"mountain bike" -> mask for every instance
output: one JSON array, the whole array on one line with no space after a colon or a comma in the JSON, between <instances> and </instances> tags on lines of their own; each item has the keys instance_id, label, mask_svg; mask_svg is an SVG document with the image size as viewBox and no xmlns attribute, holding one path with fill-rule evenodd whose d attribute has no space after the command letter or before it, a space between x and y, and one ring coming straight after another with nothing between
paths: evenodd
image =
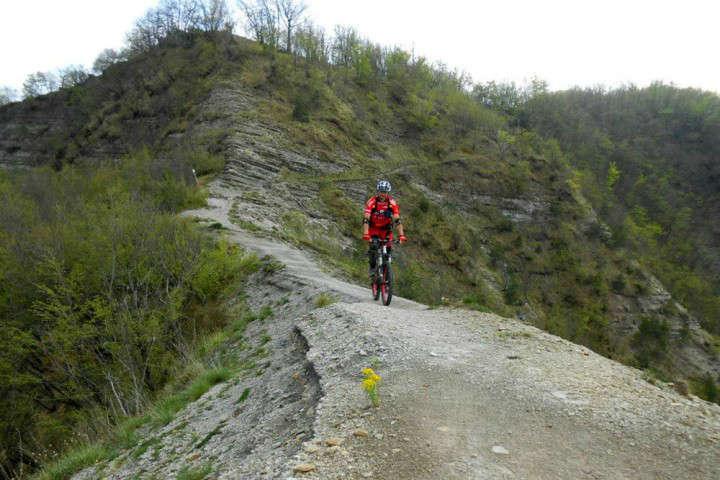
<instances>
[{"instance_id":1,"label":"mountain bike","mask_svg":"<svg viewBox=\"0 0 720 480\"><path fill-rule=\"evenodd\" d=\"M375 271L371 281L371 286L373 299L378 300L381 296L383 305L387 306L391 303L393 292L393 275L391 263L392 263L392 250L388 248L389 240L385 239L373 238L373 250L375 257ZM398 244L397 239L392 242Z\"/></svg>"}]
</instances>

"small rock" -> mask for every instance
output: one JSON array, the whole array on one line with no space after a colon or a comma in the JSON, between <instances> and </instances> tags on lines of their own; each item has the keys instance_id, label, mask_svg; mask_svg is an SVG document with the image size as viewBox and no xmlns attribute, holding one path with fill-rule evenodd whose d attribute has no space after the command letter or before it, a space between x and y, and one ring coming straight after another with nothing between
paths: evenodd
<instances>
[{"instance_id":1,"label":"small rock","mask_svg":"<svg viewBox=\"0 0 720 480\"><path fill-rule=\"evenodd\" d=\"M361 475L364 478L372 478L372 476L373 476L371 472L362 472Z\"/></svg>"},{"instance_id":2,"label":"small rock","mask_svg":"<svg viewBox=\"0 0 720 480\"><path fill-rule=\"evenodd\" d=\"M509 451L502 446L497 445L492 447L492 452L497 454L508 455L509 453Z\"/></svg>"},{"instance_id":3,"label":"small rock","mask_svg":"<svg viewBox=\"0 0 720 480\"><path fill-rule=\"evenodd\" d=\"M362 429L358 429L354 431L353 434L356 437L368 437L368 435L369 435L367 431Z\"/></svg>"},{"instance_id":4,"label":"small rock","mask_svg":"<svg viewBox=\"0 0 720 480\"><path fill-rule=\"evenodd\" d=\"M303 463L298 465L294 467L293 471L297 473L307 473L315 470L316 468L314 464L307 463Z\"/></svg>"},{"instance_id":5,"label":"small rock","mask_svg":"<svg viewBox=\"0 0 720 480\"><path fill-rule=\"evenodd\" d=\"M341 445L343 443L343 439L334 437L335 438L330 438L325 441L325 443L328 447L332 447Z\"/></svg>"},{"instance_id":6,"label":"small rock","mask_svg":"<svg viewBox=\"0 0 720 480\"><path fill-rule=\"evenodd\" d=\"M305 451L308 453L316 453L319 449L317 446L313 445L309 445L305 446Z\"/></svg>"}]
</instances>

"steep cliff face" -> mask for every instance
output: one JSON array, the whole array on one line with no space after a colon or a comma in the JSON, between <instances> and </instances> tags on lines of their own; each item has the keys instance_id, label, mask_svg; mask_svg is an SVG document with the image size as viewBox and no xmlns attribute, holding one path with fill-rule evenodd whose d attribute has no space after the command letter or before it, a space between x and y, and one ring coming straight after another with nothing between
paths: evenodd
<instances>
[{"instance_id":1,"label":"steep cliff face","mask_svg":"<svg viewBox=\"0 0 720 480\"><path fill-rule=\"evenodd\" d=\"M305 65L241 40L223 44L204 39L191 47L164 50L115 66L82 86L0 109L0 165L22 166L117 159L132 149L145 148L179 168L195 166L208 155L222 156L227 163L212 190L237 226L259 234L278 237L318 252L327 267L357 282L365 281L364 247L357 239L361 206L379 176L392 180L411 241L398 255L400 294L428 303L459 305L500 312L586 345L607 356L680 377L720 376L716 342L646 269L606 244L606 230L574 184L572 172L558 146L528 131L511 133L502 119L461 98L449 97L469 111L464 118L441 93L427 94L427 102L436 102L428 120L421 117L411 97L398 99L389 86L379 85L373 91L350 80L341 69ZM663 338L643 338L642 322L668 326ZM470 118L476 126L471 131L463 128ZM308 115L297 114L299 108L310 108ZM311 91L311 107L302 99Z\"/></svg>"}]
</instances>

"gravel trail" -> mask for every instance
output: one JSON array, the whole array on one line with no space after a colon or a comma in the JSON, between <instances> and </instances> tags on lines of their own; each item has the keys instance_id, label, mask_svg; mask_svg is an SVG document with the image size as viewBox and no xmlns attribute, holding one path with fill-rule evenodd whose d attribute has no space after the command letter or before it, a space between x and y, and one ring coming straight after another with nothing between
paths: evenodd
<instances>
[{"instance_id":1,"label":"gravel trail","mask_svg":"<svg viewBox=\"0 0 720 480\"><path fill-rule=\"evenodd\" d=\"M351 302L371 302L369 288L359 286L333 277L326 272L322 270L317 260L313 254L299 249L287 243L275 239L253 234L236 226L230 219L231 202L226 196L216 196L209 199L207 208L185 212L186 216L192 216L222 224L227 230L229 239L262 256L268 255L274 257L286 266L285 273L289 276L308 286L323 288L334 293L344 300ZM390 307L394 309L408 309L419 310L426 309L426 306L394 295Z\"/></svg>"},{"instance_id":2,"label":"gravel trail","mask_svg":"<svg viewBox=\"0 0 720 480\"><path fill-rule=\"evenodd\" d=\"M314 478L441 479L558 479L637 479L716 479L720 466L720 407L695 398L691 399L647 383L639 372L521 322L493 315L459 310L391 311L369 304L337 304L307 316L299 327L310 345L308 357L319 375L323 396L317 409L316 437L295 460L315 465ZM371 408L360 387L360 369L375 364L382 378L380 408ZM338 453L321 444L329 438L344 439ZM368 437L356 437L353 433L360 429L368 432Z\"/></svg>"}]
</instances>

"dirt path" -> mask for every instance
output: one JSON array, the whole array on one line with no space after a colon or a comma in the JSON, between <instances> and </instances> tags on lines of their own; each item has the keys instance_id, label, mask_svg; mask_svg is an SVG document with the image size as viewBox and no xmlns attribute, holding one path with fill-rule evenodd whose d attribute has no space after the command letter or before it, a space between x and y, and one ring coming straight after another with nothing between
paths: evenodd
<instances>
[{"instance_id":1,"label":"dirt path","mask_svg":"<svg viewBox=\"0 0 720 480\"><path fill-rule=\"evenodd\" d=\"M369 288L355 285L333 277L321 269L314 255L281 241L256 235L237 227L230 219L230 201L224 197L210 197L207 208L185 212L185 215L193 216L213 222L221 223L227 230L230 239L262 256L269 255L274 257L286 266L286 273L304 283L326 289L340 296L344 301L372 303ZM394 295L390 308L396 309L426 309L426 306Z\"/></svg>"},{"instance_id":2,"label":"dirt path","mask_svg":"<svg viewBox=\"0 0 720 480\"><path fill-rule=\"evenodd\" d=\"M697 399L689 399L647 383L638 371L621 365L581 347L514 320L461 310L395 311L386 316L380 307L364 304L339 304L313 313L299 326L310 345L308 356L319 375L323 393L315 423L316 441L336 437L344 439L340 453L332 454L327 447L312 444L296 460L316 465L315 478L440 479L560 479L681 479L716 479L720 464L720 407ZM359 370L374 363L383 379L381 390L382 406L371 409L359 386ZM352 435L358 428L369 432L368 438Z\"/></svg>"}]
</instances>

